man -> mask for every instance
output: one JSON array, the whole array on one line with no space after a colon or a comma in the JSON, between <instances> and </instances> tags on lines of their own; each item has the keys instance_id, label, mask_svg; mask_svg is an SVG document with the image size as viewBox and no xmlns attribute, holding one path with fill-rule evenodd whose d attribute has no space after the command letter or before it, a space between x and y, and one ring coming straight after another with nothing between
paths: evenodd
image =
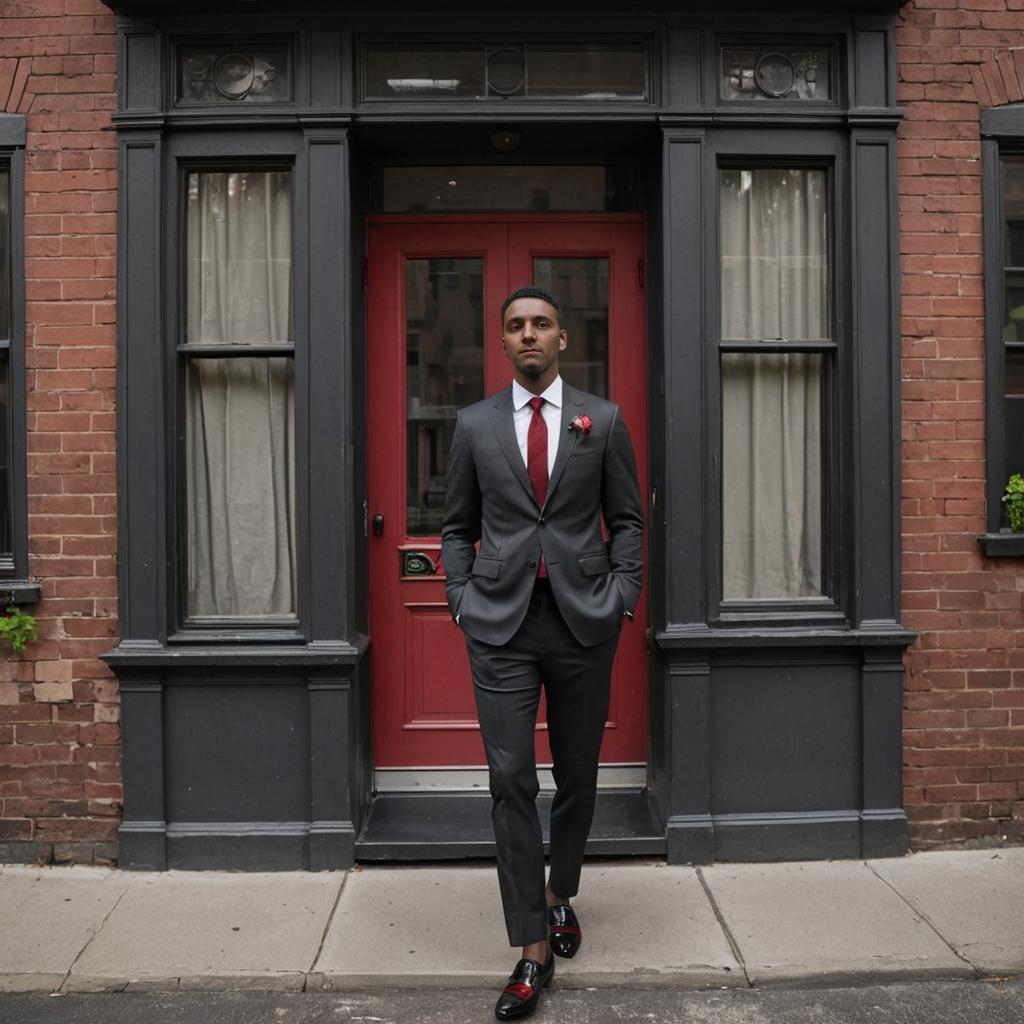
<instances>
[{"instance_id":1,"label":"man","mask_svg":"<svg viewBox=\"0 0 1024 1024\"><path fill-rule=\"evenodd\" d=\"M554 296L529 285L512 293L502 306L502 342L515 374L512 386L459 412L450 452L442 541L448 604L466 639L480 724L488 762L500 892L510 944L522 947L522 955L496 1005L495 1015L502 1020L532 1013L554 971L553 953L571 958L581 943L580 925L568 901L576 894L595 802L598 758L607 714L611 668L624 615L631 616L641 591L643 515L632 446L616 405L565 384L559 375L559 355L569 343ZM547 698L547 717L556 789L551 811L549 879L545 887L542 832L536 807L535 723L542 684ZM611 538L604 542L602 516Z\"/></svg>"}]
</instances>

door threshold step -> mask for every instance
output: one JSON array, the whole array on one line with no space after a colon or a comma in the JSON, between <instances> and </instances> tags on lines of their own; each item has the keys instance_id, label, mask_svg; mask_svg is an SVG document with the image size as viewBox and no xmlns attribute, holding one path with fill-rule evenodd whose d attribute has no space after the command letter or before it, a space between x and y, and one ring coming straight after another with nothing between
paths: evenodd
<instances>
[{"instance_id":1,"label":"door threshold step","mask_svg":"<svg viewBox=\"0 0 1024 1024\"><path fill-rule=\"evenodd\" d=\"M397 860L401 861L482 858L494 858L495 850L490 812L490 794L450 793L379 794L374 799L364 827L355 845L356 859L362 861ZM585 852L591 855L664 855L666 851L665 831L658 828L645 790L598 791L593 824ZM547 848L551 796L541 793L537 801Z\"/></svg>"}]
</instances>

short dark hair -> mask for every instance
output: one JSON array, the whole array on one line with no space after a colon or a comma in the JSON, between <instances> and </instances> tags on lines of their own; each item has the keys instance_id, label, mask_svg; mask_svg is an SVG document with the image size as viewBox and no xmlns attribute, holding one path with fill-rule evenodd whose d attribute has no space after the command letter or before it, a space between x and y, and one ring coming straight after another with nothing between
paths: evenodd
<instances>
[{"instance_id":1,"label":"short dark hair","mask_svg":"<svg viewBox=\"0 0 1024 1024\"><path fill-rule=\"evenodd\" d=\"M561 311L561 306L551 293L537 286L531 284L519 288L512 292L504 301L501 308L501 320L504 324L504 317L509 306L515 301L522 298L537 298L551 305L560 317Z\"/></svg>"}]
</instances>

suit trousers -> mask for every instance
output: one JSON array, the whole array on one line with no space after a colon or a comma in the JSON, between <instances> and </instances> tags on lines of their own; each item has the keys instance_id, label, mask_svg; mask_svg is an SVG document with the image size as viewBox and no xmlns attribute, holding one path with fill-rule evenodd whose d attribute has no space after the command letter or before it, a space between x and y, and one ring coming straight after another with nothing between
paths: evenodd
<instances>
[{"instance_id":1,"label":"suit trousers","mask_svg":"<svg viewBox=\"0 0 1024 1024\"><path fill-rule=\"evenodd\" d=\"M556 790L551 809L549 883L556 894L568 899L577 894L585 846L594 813L599 753L608 711L610 676L619 634L596 646L586 647L578 642L565 624L546 579L537 582L523 623L507 645L493 646L466 636L480 726L488 763L499 885L510 945L517 946L547 939L543 838L536 802L539 789L535 752L535 727L542 685L547 699L547 721Z\"/></svg>"}]
</instances>

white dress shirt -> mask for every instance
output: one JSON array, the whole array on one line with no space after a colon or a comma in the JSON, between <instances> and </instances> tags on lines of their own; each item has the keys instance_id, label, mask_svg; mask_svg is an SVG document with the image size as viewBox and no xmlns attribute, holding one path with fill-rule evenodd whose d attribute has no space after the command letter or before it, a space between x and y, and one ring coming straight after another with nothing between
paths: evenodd
<instances>
[{"instance_id":1,"label":"white dress shirt","mask_svg":"<svg viewBox=\"0 0 1024 1024\"><path fill-rule=\"evenodd\" d=\"M549 478L553 470L560 440L563 384L561 377L557 376L541 396L544 400L541 410L547 429L548 453L548 472ZM524 464L528 466L528 436L529 426L533 416L533 410L528 403L535 396L513 379L512 386L512 397L514 412L514 422L517 440Z\"/></svg>"}]
</instances>

